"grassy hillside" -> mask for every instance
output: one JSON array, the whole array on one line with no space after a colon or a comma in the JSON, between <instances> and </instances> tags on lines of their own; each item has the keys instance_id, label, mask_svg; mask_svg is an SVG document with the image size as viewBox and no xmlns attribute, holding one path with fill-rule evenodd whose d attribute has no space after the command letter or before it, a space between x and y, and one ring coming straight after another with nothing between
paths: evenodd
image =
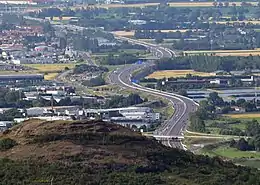
<instances>
[{"instance_id":1,"label":"grassy hillside","mask_svg":"<svg viewBox=\"0 0 260 185\"><path fill-rule=\"evenodd\" d=\"M79 121L69 122L60 121L48 122L37 120L30 120L15 127L11 130L0 135L0 184L6 185L17 184L50 184L52 180L53 185L88 184L112 185L116 184L121 185L155 185L159 184L198 185L247 185L260 184L259 172L257 170L244 167L238 167L231 163L224 162L218 158L211 158L203 156L196 156L189 152L182 151L165 147L153 140L148 139L126 128L111 123Z\"/></svg>"}]
</instances>

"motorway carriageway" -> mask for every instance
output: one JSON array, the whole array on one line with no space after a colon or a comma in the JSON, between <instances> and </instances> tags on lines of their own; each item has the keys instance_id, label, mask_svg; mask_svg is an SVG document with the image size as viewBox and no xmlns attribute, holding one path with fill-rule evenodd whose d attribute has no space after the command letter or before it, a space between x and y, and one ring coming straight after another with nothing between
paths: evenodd
<instances>
[{"instance_id":1,"label":"motorway carriageway","mask_svg":"<svg viewBox=\"0 0 260 185\"><path fill-rule=\"evenodd\" d=\"M144 87L137 84L131 82L131 75L135 70L149 66L149 64L142 63L144 64L134 64L130 66L124 67L120 69L113 73L111 73L109 77L112 83L122 86L122 87L145 92L153 95L165 98L172 103L175 110L173 115L156 131L156 135L171 136L182 136L182 132L185 128L188 122L189 114L194 111L195 111L198 104L192 100L188 98L178 95L157 90ZM163 141L163 144L172 147L177 148L186 149L184 145L179 141L173 141L169 140L167 141Z\"/></svg>"},{"instance_id":2,"label":"motorway carriageway","mask_svg":"<svg viewBox=\"0 0 260 185\"><path fill-rule=\"evenodd\" d=\"M177 94L165 92L161 91L140 86L131 82L131 75L134 71L143 66L137 65L132 65L128 67L122 67L115 73L112 72L109 76L111 82L123 87L141 91L148 93L165 98L171 102L175 110L171 118L164 123L157 131L157 135L162 135L169 136L174 135L174 136L178 135L182 135L182 131L184 130L188 123L189 113L194 112L199 104L188 98ZM157 56L159 58L167 58L176 57L175 52L167 48L164 48L160 46L128 38L122 37L115 37L121 40L126 40L131 43L138 44L144 46ZM53 26L74 31L81 31L88 28L72 25L54 25ZM169 140L164 144L170 147L174 147L182 149L186 149L185 148L180 141L173 142ZM25 19L29 19L38 21L45 22L46 20L24 16ZM52 21L49 22L52 23Z\"/></svg>"}]
</instances>

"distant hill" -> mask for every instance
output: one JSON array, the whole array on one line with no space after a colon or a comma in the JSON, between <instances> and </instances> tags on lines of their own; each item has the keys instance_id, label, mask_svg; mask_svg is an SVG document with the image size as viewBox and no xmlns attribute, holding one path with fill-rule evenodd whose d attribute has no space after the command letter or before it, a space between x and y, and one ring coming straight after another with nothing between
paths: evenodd
<instances>
[{"instance_id":1,"label":"distant hill","mask_svg":"<svg viewBox=\"0 0 260 185\"><path fill-rule=\"evenodd\" d=\"M239 167L229 162L225 162L218 158L211 158L203 156L197 156L189 152L168 148L153 140L148 139L142 136L138 133L124 127L115 124L98 121L58 121L48 122L40 120L29 120L21 124L16 126L10 130L0 134L0 185L23 184L29 185L40 184L48 184L59 185L94 185L98 184L103 185L160 185L158 184L187 185L255 185L260 184L260 174L256 169L252 169L245 167Z\"/></svg>"}]
</instances>

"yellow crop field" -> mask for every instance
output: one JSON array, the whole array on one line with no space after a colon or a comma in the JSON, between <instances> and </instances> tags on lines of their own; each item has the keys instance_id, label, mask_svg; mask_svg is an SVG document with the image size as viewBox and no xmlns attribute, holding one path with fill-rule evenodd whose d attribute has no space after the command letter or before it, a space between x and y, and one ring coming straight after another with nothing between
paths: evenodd
<instances>
[{"instance_id":1,"label":"yellow crop field","mask_svg":"<svg viewBox=\"0 0 260 185\"><path fill-rule=\"evenodd\" d=\"M185 54L192 55L205 53L206 54L213 54L217 56L249 56L250 54L253 55L260 55L260 48L258 48L254 50L208 50L192 51L184 51Z\"/></svg>"},{"instance_id":2,"label":"yellow crop field","mask_svg":"<svg viewBox=\"0 0 260 185\"><path fill-rule=\"evenodd\" d=\"M75 10L81 8L97 7L98 8L119 8L124 7L143 8L149 6L157 6L160 4L158 3L142 3L138 4L107 4L93 5L81 6L83 5L71 7L72 10ZM172 2L168 4L172 7L213 7L213 2ZM37 7L31 7L25 10L27 12L33 12L41 10L41 8ZM234 2L237 6L241 6L241 2L237 2L235 1L233 2L229 2L229 4L231 7ZM246 1L247 3L251 3L252 5L257 6L258 2ZM65 8L60 8L63 9L67 9Z\"/></svg>"},{"instance_id":3,"label":"yellow crop field","mask_svg":"<svg viewBox=\"0 0 260 185\"><path fill-rule=\"evenodd\" d=\"M135 32L135 30L130 30L132 31L117 31L111 32L115 35L118 36L129 37L133 37ZM171 32L175 32L179 31L183 33L183 32L190 31L189 29L176 29L172 30L161 30L160 29L161 32L166 33ZM155 30L153 31L158 32L159 30L157 30ZM194 31L196 30L191 30Z\"/></svg>"},{"instance_id":4,"label":"yellow crop field","mask_svg":"<svg viewBox=\"0 0 260 185\"><path fill-rule=\"evenodd\" d=\"M190 74L196 76L215 76L215 73L199 72L192 70L163 70L161 71L156 71L148 76L147 78L154 78L158 79L174 77L184 77L188 74Z\"/></svg>"},{"instance_id":5,"label":"yellow crop field","mask_svg":"<svg viewBox=\"0 0 260 185\"><path fill-rule=\"evenodd\" d=\"M242 119L247 119L260 118L260 113L244 113L240 114L226 114L224 115L231 118Z\"/></svg>"},{"instance_id":6,"label":"yellow crop field","mask_svg":"<svg viewBox=\"0 0 260 185\"><path fill-rule=\"evenodd\" d=\"M47 80L51 80L55 79L58 75L60 73L49 73L45 75L44 74L44 79Z\"/></svg>"},{"instance_id":7,"label":"yellow crop field","mask_svg":"<svg viewBox=\"0 0 260 185\"><path fill-rule=\"evenodd\" d=\"M160 4L158 3L144 3L140 4L109 4L93 5L88 7L96 6L94 7L111 8L130 7L134 7L141 8L148 6L156 6ZM172 2L168 4L172 7L211 7L213 6L213 2ZM237 6L241 6L241 2L230 2L229 3L231 7L233 3L237 4L235 5ZM254 2L248 1L248 3L250 3L255 6L259 3L258 2ZM76 7L74 8L78 8L80 7Z\"/></svg>"},{"instance_id":8,"label":"yellow crop field","mask_svg":"<svg viewBox=\"0 0 260 185\"><path fill-rule=\"evenodd\" d=\"M256 52L244 52L230 53L218 53L215 55L220 56L249 56L250 55L255 56L260 55L260 51Z\"/></svg>"},{"instance_id":9,"label":"yellow crop field","mask_svg":"<svg viewBox=\"0 0 260 185\"><path fill-rule=\"evenodd\" d=\"M26 64L26 66L34 68L40 72L54 72L61 71L65 69L65 67L68 67L70 69L74 68L76 64L73 64L70 63L66 64Z\"/></svg>"},{"instance_id":10,"label":"yellow crop field","mask_svg":"<svg viewBox=\"0 0 260 185\"><path fill-rule=\"evenodd\" d=\"M226 24L230 23L228 24L241 23L247 23L245 24L249 23L257 25L260 24L260 20L256 20L248 21L250 20L245 20L243 21L217 21L214 23L221 24ZM211 23L213 22L215 21L211 21Z\"/></svg>"}]
</instances>

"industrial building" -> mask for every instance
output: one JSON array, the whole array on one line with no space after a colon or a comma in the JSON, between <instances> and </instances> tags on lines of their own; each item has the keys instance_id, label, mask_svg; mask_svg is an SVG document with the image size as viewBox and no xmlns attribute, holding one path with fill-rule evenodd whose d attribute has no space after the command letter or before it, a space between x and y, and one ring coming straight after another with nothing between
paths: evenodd
<instances>
[{"instance_id":1,"label":"industrial building","mask_svg":"<svg viewBox=\"0 0 260 185\"><path fill-rule=\"evenodd\" d=\"M13 122L11 121L0 121L0 132L7 130L7 129L12 127Z\"/></svg>"},{"instance_id":2,"label":"industrial building","mask_svg":"<svg viewBox=\"0 0 260 185\"><path fill-rule=\"evenodd\" d=\"M44 80L44 75L42 74L23 74L15 75L11 74L13 75L0 75L0 83L17 82L39 82Z\"/></svg>"},{"instance_id":3,"label":"industrial building","mask_svg":"<svg viewBox=\"0 0 260 185\"><path fill-rule=\"evenodd\" d=\"M148 107L127 107L125 108L102 109L87 109L85 110L85 114L89 119L98 115L102 119L106 121L110 121L125 126L130 126L134 125L138 128L144 125L148 127L153 123L158 122L160 119L160 113L154 113L152 109Z\"/></svg>"}]
</instances>

